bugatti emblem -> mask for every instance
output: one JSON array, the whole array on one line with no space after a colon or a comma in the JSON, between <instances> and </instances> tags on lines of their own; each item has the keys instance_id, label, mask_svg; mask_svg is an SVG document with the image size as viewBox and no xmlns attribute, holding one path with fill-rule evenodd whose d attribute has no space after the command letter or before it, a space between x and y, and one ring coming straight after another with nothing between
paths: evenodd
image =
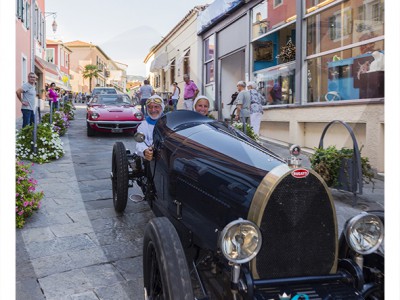
<instances>
[{"instance_id":1,"label":"bugatti emblem","mask_svg":"<svg viewBox=\"0 0 400 300\"><path fill-rule=\"evenodd\" d=\"M293 177L298 178L304 178L308 176L309 172L307 169L296 169L291 172L291 173Z\"/></svg>"}]
</instances>

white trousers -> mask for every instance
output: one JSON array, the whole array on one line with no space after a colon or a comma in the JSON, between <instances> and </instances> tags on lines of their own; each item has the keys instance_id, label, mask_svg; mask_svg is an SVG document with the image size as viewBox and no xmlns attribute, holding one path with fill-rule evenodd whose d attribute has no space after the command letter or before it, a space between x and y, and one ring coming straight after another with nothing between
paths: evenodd
<instances>
[{"instance_id":1,"label":"white trousers","mask_svg":"<svg viewBox=\"0 0 400 300\"><path fill-rule=\"evenodd\" d=\"M250 116L250 124L253 128L254 132L258 135L259 135L260 126L262 115L262 113L251 113Z\"/></svg>"},{"instance_id":2,"label":"white trousers","mask_svg":"<svg viewBox=\"0 0 400 300\"><path fill-rule=\"evenodd\" d=\"M189 100L184 100L183 103L183 109L188 110L194 111L193 110L193 101L194 103L193 99L187 99Z\"/></svg>"}]
</instances>

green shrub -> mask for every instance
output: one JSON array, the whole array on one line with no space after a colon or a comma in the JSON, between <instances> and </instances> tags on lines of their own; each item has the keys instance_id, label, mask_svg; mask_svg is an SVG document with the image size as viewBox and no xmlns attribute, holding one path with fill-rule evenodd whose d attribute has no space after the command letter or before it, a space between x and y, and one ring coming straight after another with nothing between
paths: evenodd
<instances>
[{"instance_id":1,"label":"green shrub","mask_svg":"<svg viewBox=\"0 0 400 300\"><path fill-rule=\"evenodd\" d=\"M310 158L311 166L320 176L324 179L328 186L333 187L340 185L338 181L339 172L343 159L351 159L353 156L353 149L344 148L338 149L334 146L331 146L326 148L314 148L315 152ZM364 183L370 183L374 184L373 177L374 179L374 173L367 157L361 157L362 176ZM361 154L361 148L360 151Z\"/></svg>"},{"instance_id":2,"label":"green shrub","mask_svg":"<svg viewBox=\"0 0 400 300\"><path fill-rule=\"evenodd\" d=\"M44 195L42 191L37 193L36 189L37 181L31 178L30 179L30 174L34 172L30 168L33 164L25 164L21 161L17 160L16 163L16 227L21 228L23 227L27 218L32 215L33 211L37 210L40 206L40 202Z\"/></svg>"},{"instance_id":3,"label":"green shrub","mask_svg":"<svg viewBox=\"0 0 400 300\"><path fill-rule=\"evenodd\" d=\"M252 139L257 142L261 141L260 140L259 136L255 133L252 126L248 123L246 123L246 132L245 132L247 136L248 136ZM234 122L233 121L232 126L241 131L243 131L243 123L241 122Z\"/></svg>"},{"instance_id":4,"label":"green shrub","mask_svg":"<svg viewBox=\"0 0 400 300\"><path fill-rule=\"evenodd\" d=\"M53 112L52 117L53 130L59 134L61 136L63 136L66 132L70 124L69 123L68 116L62 111L57 111ZM47 113L42 116L42 123L49 123L50 121L50 113Z\"/></svg>"},{"instance_id":5,"label":"green shrub","mask_svg":"<svg viewBox=\"0 0 400 300\"><path fill-rule=\"evenodd\" d=\"M39 163L43 163L48 162L51 160L58 159L62 157L64 153L63 144L57 132L54 132L51 125L47 123L41 123L37 125L37 132L36 145L37 151L35 154L33 151L33 125L26 126L17 132L16 141L16 154L17 158L24 160L28 160Z\"/></svg>"}]
</instances>

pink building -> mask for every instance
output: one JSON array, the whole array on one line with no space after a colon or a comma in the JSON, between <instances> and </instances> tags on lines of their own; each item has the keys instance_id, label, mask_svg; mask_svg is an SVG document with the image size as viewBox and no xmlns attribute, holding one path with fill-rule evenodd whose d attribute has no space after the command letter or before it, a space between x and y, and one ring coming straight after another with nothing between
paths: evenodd
<instances>
[{"instance_id":1,"label":"pink building","mask_svg":"<svg viewBox=\"0 0 400 300\"><path fill-rule=\"evenodd\" d=\"M45 57L46 63L54 71L47 75L46 76L46 83L49 84L53 82L57 84L55 85L61 89L69 91L71 90L70 79L70 56L72 52L61 40L57 41L46 39L46 53Z\"/></svg>"},{"instance_id":2,"label":"pink building","mask_svg":"<svg viewBox=\"0 0 400 300\"><path fill-rule=\"evenodd\" d=\"M30 72L34 72L38 76L37 87L38 96L40 99L43 95L45 84L45 67L40 63L40 59L43 59L45 54L45 0L38 0L34 1L30 0L16 0L17 3L16 10L16 85L15 89L19 88L23 83L27 81L27 74ZM21 103L16 99L16 117L19 118L22 116L21 111ZM32 10L32 4L34 5Z\"/></svg>"}]
</instances>

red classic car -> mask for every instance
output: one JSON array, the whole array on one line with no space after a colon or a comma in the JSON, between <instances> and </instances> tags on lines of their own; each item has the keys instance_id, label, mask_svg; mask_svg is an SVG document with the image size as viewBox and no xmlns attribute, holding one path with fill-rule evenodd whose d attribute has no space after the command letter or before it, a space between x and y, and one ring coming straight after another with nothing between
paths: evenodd
<instances>
[{"instance_id":1,"label":"red classic car","mask_svg":"<svg viewBox=\"0 0 400 300\"><path fill-rule=\"evenodd\" d=\"M87 105L87 136L94 136L96 131L103 132L121 133L124 132L136 132L137 128L144 118L144 117L140 110L136 108L129 96L124 94L100 94L93 97Z\"/></svg>"}]
</instances>

